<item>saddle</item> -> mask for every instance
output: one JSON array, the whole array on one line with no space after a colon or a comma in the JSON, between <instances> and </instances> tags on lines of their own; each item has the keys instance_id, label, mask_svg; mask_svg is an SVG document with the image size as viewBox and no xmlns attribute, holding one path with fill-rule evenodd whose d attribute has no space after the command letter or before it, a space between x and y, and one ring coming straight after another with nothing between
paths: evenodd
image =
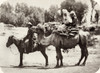
<instances>
[{"instance_id":1,"label":"saddle","mask_svg":"<svg viewBox=\"0 0 100 73\"><path fill-rule=\"evenodd\" d=\"M24 53L27 53L28 54L37 50L37 48L35 48L39 45L35 42L37 41L32 40L31 44L30 42L29 44L29 40L26 40L24 43L21 39L20 42L20 46L23 50L24 48Z\"/></svg>"}]
</instances>

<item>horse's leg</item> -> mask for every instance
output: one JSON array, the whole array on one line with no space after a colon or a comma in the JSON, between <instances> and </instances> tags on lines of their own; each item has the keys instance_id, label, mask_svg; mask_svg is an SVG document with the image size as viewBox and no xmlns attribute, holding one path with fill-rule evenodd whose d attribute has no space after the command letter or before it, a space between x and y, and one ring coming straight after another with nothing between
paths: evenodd
<instances>
[{"instance_id":1,"label":"horse's leg","mask_svg":"<svg viewBox=\"0 0 100 73\"><path fill-rule=\"evenodd\" d=\"M23 54L24 53L20 52L20 62L19 66L23 66Z\"/></svg>"},{"instance_id":2,"label":"horse's leg","mask_svg":"<svg viewBox=\"0 0 100 73\"><path fill-rule=\"evenodd\" d=\"M48 66L48 57L45 51L45 49L41 51L42 55L44 56L46 61L45 66Z\"/></svg>"},{"instance_id":3,"label":"horse's leg","mask_svg":"<svg viewBox=\"0 0 100 73\"><path fill-rule=\"evenodd\" d=\"M85 55L84 53L85 58L82 64L83 65L85 65L86 61L88 57L88 52L87 48L88 47L84 48L85 50L84 51Z\"/></svg>"}]
</instances>

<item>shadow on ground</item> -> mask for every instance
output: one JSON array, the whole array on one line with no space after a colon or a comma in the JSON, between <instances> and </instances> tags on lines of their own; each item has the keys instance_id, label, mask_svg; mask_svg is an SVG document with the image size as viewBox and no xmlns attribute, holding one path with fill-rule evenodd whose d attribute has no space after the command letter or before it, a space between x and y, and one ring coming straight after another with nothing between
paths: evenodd
<instances>
[{"instance_id":1,"label":"shadow on ground","mask_svg":"<svg viewBox=\"0 0 100 73\"><path fill-rule=\"evenodd\" d=\"M73 67L78 67L74 65L65 65L61 67L55 68L57 67L53 67L47 66L48 67L34 65L35 66L23 66L21 67L17 66L12 65L8 66L0 66L2 68L14 68L27 69L56 69L60 68ZM80 66L81 68L81 65Z\"/></svg>"}]
</instances>

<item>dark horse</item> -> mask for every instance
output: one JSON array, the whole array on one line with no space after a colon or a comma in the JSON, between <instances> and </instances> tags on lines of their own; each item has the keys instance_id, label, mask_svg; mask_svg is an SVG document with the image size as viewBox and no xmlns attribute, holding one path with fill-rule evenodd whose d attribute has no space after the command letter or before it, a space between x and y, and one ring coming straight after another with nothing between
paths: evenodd
<instances>
[{"instance_id":1,"label":"dark horse","mask_svg":"<svg viewBox=\"0 0 100 73\"><path fill-rule=\"evenodd\" d=\"M6 47L8 47L12 45L13 44L15 44L18 49L18 50L20 54L20 62L19 66L23 66L23 53L27 53L26 52L25 50L29 48L28 47L29 42L23 42L25 43L21 42L23 41L16 38L13 36L9 36L8 40L6 44ZM45 48L41 45L34 42L34 44L38 45L35 47L34 46L32 52L39 51L40 51L45 58L46 61L45 66L49 65L48 64L48 57L45 52ZM21 46L22 43L24 44L22 45Z\"/></svg>"},{"instance_id":2,"label":"dark horse","mask_svg":"<svg viewBox=\"0 0 100 73\"><path fill-rule=\"evenodd\" d=\"M82 60L83 58L84 60L82 64L83 65L87 64L86 63L87 57L88 57L87 42L87 36L85 32L81 30L78 32L80 33L75 36L76 37L68 38L66 36L60 35L57 31L53 31L50 35L46 37L45 35L45 31L46 32L42 26L34 26L36 27L32 27L31 31L38 34L38 38L37 36L38 42L39 42L45 47L51 45L55 46L56 50L57 57L56 55L57 62L56 67L64 66L63 65L63 57L61 52L61 48L65 50L70 49L76 46L77 45L79 45L81 50L81 57L79 61L76 65L80 65L80 63Z\"/></svg>"}]
</instances>

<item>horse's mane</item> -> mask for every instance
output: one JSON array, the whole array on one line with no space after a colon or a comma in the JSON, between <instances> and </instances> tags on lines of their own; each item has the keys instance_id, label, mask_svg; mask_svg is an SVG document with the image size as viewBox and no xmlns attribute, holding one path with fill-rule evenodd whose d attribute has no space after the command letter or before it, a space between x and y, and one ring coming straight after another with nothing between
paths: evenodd
<instances>
[{"instance_id":1,"label":"horse's mane","mask_svg":"<svg viewBox=\"0 0 100 73\"><path fill-rule=\"evenodd\" d=\"M8 36L13 40L17 41L17 43L20 43L22 40L18 38L13 35Z\"/></svg>"}]
</instances>

